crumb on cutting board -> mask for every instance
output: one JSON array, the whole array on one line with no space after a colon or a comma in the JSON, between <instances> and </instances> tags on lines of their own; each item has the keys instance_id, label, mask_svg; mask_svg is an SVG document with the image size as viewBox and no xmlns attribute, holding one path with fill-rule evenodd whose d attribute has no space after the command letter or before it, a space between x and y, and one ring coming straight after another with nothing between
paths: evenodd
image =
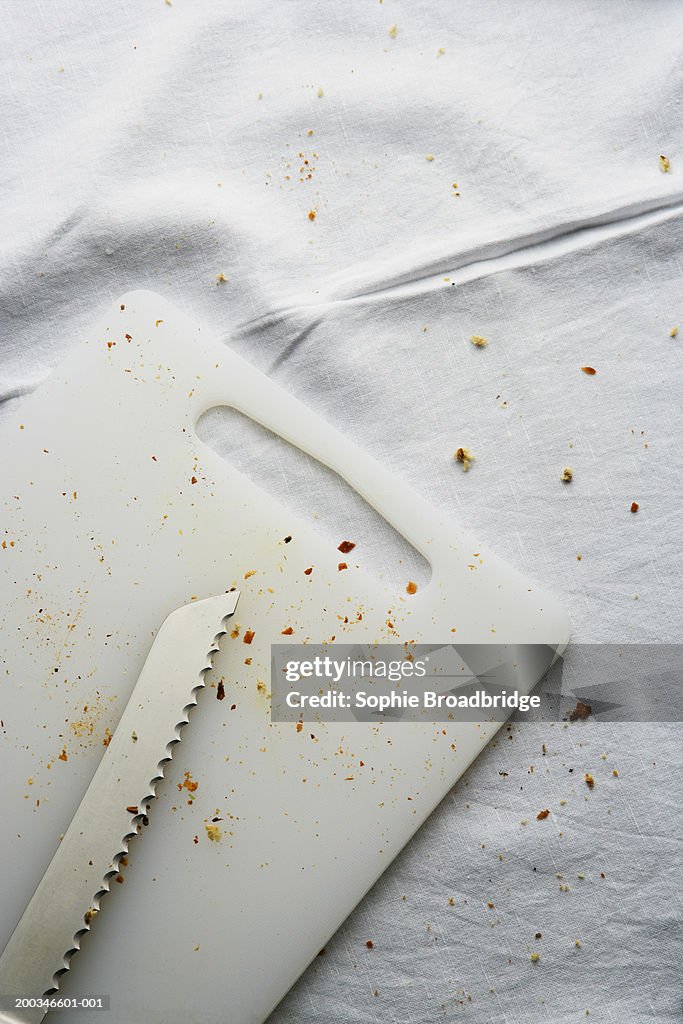
<instances>
[{"instance_id":1,"label":"crumb on cutting board","mask_svg":"<svg viewBox=\"0 0 683 1024\"><path fill-rule=\"evenodd\" d=\"M456 461L462 464L464 473L468 471L472 462L475 461L475 457L467 447L459 447L454 454L454 457Z\"/></svg>"}]
</instances>

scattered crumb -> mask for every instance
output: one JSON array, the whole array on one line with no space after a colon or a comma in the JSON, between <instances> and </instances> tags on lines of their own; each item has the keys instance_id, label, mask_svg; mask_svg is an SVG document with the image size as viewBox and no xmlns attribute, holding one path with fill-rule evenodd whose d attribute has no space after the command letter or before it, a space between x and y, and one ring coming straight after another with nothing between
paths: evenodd
<instances>
[{"instance_id":1,"label":"scattered crumb","mask_svg":"<svg viewBox=\"0 0 683 1024\"><path fill-rule=\"evenodd\" d=\"M308 212L308 218L311 222L315 221L316 217L316 213L313 209Z\"/></svg>"},{"instance_id":2,"label":"scattered crumb","mask_svg":"<svg viewBox=\"0 0 683 1024\"><path fill-rule=\"evenodd\" d=\"M370 939L366 941L366 946L369 950L374 948L374 942Z\"/></svg>"},{"instance_id":3,"label":"scattered crumb","mask_svg":"<svg viewBox=\"0 0 683 1024\"><path fill-rule=\"evenodd\" d=\"M634 513L638 512L639 508L639 504L637 502L633 501L630 507L630 512Z\"/></svg>"},{"instance_id":4,"label":"scattered crumb","mask_svg":"<svg viewBox=\"0 0 683 1024\"><path fill-rule=\"evenodd\" d=\"M297 722L296 725L296 729L297 733L301 732L303 728L303 723L301 722Z\"/></svg>"},{"instance_id":5,"label":"scattered crumb","mask_svg":"<svg viewBox=\"0 0 683 1024\"><path fill-rule=\"evenodd\" d=\"M182 783L178 783L177 787L179 791L185 789L192 793L194 793L198 789L199 783L192 779L191 773L189 771L185 771L184 775L184 779Z\"/></svg>"},{"instance_id":6,"label":"scattered crumb","mask_svg":"<svg viewBox=\"0 0 683 1024\"><path fill-rule=\"evenodd\" d=\"M227 283L229 279L225 276L223 272L220 272L216 277L216 282L217 286L224 283Z\"/></svg>"},{"instance_id":7,"label":"scattered crumb","mask_svg":"<svg viewBox=\"0 0 683 1024\"><path fill-rule=\"evenodd\" d=\"M585 374L590 375L594 375L597 373L596 369L590 366L582 366L581 369Z\"/></svg>"},{"instance_id":8,"label":"scattered crumb","mask_svg":"<svg viewBox=\"0 0 683 1024\"><path fill-rule=\"evenodd\" d=\"M243 577L245 580L256 574L257 570L251 570L247 572L246 572Z\"/></svg>"},{"instance_id":9,"label":"scattered crumb","mask_svg":"<svg viewBox=\"0 0 683 1024\"><path fill-rule=\"evenodd\" d=\"M469 470L471 463L475 460L475 456L470 451L470 450L464 447L459 447L454 454L455 460L461 463L463 467L463 471L466 472Z\"/></svg>"},{"instance_id":10,"label":"scattered crumb","mask_svg":"<svg viewBox=\"0 0 683 1024\"><path fill-rule=\"evenodd\" d=\"M592 712L592 706L579 700L577 703L575 708L569 713L569 720L573 722L579 720L584 720L590 716Z\"/></svg>"},{"instance_id":11,"label":"scattered crumb","mask_svg":"<svg viewBox=\"0 0 683 1024\"><path fill-rule=\"evenodd\" d=\"M389 28L388 33L391 39L396 39L398 30L396 23ZM659 160L664 159L663 157Z\"/></svg>"},{"instance_id":12,"label":"scattered crumb","mask_svg":"<svg viewBox=\"0 0 683 1024\"><path fill-rule=\"evenodd\" d=\"M225 692L224 683L222 679L218 684L217 688L217 692L216 694L217 700L222 701L225 699Z\"/></svg>"},{"instance_id":13,"label":"scattered crumb","mask_svg":"<svg viewBox=\"0 0 683 1024\"><path fill-rule=\"evenodd\" d=\"M417 591L417 586L415 582L409 581L405 588L407 593L410 595L414 595Z\"/></svg>"},{"instance_id":14,"label":"scattered crumb","mask_svg":"<svg viewBox=\"0 0 683 1024\"><path fill-rule=\"evenodd\" d=\"M659 166L662 173L671 173L671 165L670 161L668 157L660 153L659 160Z\"/></svg>"},{"instance_id":15,"label":"scattered crumb","mask_svg":"<svg viewBox=\"0 0 683 1024\"><path fill-rule=\"evenodd\" d=\"M245 631L243 638L243 642L248 645L251 644L254 638L255 634L256 633L252 630L249 629Z\"/></svg>"},{"instance_id":16,"label":"scattered crumb","mask_svg":"<svg viewBox=\"0 0 683 1024\"><path fill-rule=\"evenodd\" d=\"M573 477L573 469L570 467L564 467L561 477L562 482L568 483L572 481Z\"/></svg>"},{"instance_id":17,"label":"scattered crumb","mask_svg":"<svg viewBox=\"0 0 683 1024\"><path fill-rule=\"evenodd\" d=\"M536 940L540 940L542 937L542 933L540 932L536 932L535 934L535 938Z\"/></svg>"},{"instance_id":18,"label":"scattered crumb","mask_svg":"<svg viewBox=\"0 0 683 1024\"><path fill-rule=\"evenodd\" d=\"M595 781L593 777L590 773L585 773L585 783L589 789L593 789L595 785Z\"/></svg>"},{"instance_id":19,"label":"scattered crumb","mask_svg":"<svg viewBox=\"0 0 683 1024\"><path fill-rule=\"evenodd\" d=\"M450 896L448 899L448 905L451 906L455 906L455 901L454 897Z\"/></svg>"},{"instance_id":20,"label":"scattered crumb","mask_svg":"<svg viewBox=\"0 0 683 1024\"><path fill-rule=\"evenodd\" d=\"M538 812L537 817L536 815L537 820L543 820L547 818L550 814L550 809L545 809Z\"/></svg>"},{"instance_id":21,"label":"scattered crumb","mask_svg":"<svg viewBox=\"0 0 683 1024\"><path fill-rule=\"evenodd\" d=\"M472 335L470 338L471 343L476 347L485 347L489 344L488 339L483 336L477 335Z\"/></svg>"},{"instance_id":22,"label":"scattered crumb","mask_svg":"<svg viewBox=\"0 0 683 1024\"><path fill-rule=\"evenodd\" d=\"M348 569L348 564L345 562L339 562L338 565L338 571L342 571Z\"/></svg>"},{"instance_id":23,"label":"scattered crumb","mask_svg":"<svg viewBox=\"0 0 683 1024\"><path fill-rule=\"evenodd\" d=\"M281 631L281 635L288 635L286 636L292 635L294 631L293 627L289 626L287 627Z\"/></svg>"},{"instance_id":24,"label":"scattered crumb","mask_svg":"<svg viewBox=\"0 0 683 1024\"><path fill-rule=\"evenodd\" d=\"M493 902L489 901L488 903L487 901L487 908L490 909L495 909L495 905Z\"/></svg>"},{"instance_id":25,"label":"scattered crumb","mask_svg":"<svg viewBox=\"0 0 683 1024\"><path fill-rule=\"evenodd\" d=\"M436 56L438 58L444 55L446 52L445 48L441 47L439 48L438 48Z\"/></svg>"},{"instance_id":26,"label":"scattered crumb","mask_svg":"<svg viewBox=\"0 0 683 1024\"><path fill-rule=\"evenodd\" d=\"M208 839L212 842L220 842L222 835L222 830L217 825L213 824L205 824L205 829Z\"/></svg>"},{"instance_id":27,"label":"scattered crumb","mask_svg":"<svg viewBox=\"0 0 683 1024\"><path fill-rule=\"evenodd\" d=\"M540 953L539 953L535 951L530 954L530 960L532 963L536 963L540 961L541 957Z\"/></svg>"},{"instance_id":28,"label":"scattered crumb","mask_svg":"<svg viewBox=\"0 0 683 1024\"><path fill-rule=\"evenodd\" d=\"M617 778L618 776L619 778L619 773L617 769L613 769L612 772L613 777Z\"/></svg>"},{"instance_id":29,"label":"scattered crumb","mask_svg":"<svg viewBox=\"0 0 683 1024\"><path fill-rule=\"evenodd\" d=\"M347 554L351 552L356 546L355 542L344 540L339 545L337 550L343 554Z\"/></svg>"},{"instance_id":30,"label":"scattered crumb","mask_svg":"<svg viewBox=\"0 0 683 1024\"><path fill-rule=\"evenodd\" d=\"M306 569L305 568L304 573L305 575L309 576L312 574L313 568L314 567L310 567Z\"/></svg>"},{"instance_id":31,"label":"scattered crumb","mask_svg":"<svg viewBox=\"0 0 683 1024\"><path fill-rule=\"evenodd\" d=\"M575 943L575 947L578 948L582 948L582 944L580 940L576 938Z\"/></svg>"},{"instance_id":32,"label":"scattered crumb","mask_svg":"<svg viewBox=\"0 0 683 1024\"><path fill-rule=\"evenodd\" d=\"M324 95L324 91L322 87L318 87L317 92L317 97L321 99Z\"/></svg>"},{"instance_id":33,"label":"scattered crumb","mask_svg":"<svg viewBox=\"0 0 683 1024\"><path fill-rule=\"evenodd\" d=\"M669 335L671 338L675 338L678 335L679 331L679 326L675 326L670 329Z\"/></svg>"},{"instance_id":34,"label":"scattered crumb","mask_svg":"<svg viewBox=\"0 0 683 1024\"><path fill-rule=\"evenodd\" d=\"M130 813L136 815L140 812L139 811L138 805L128 805L125 809Z\"/></svg>"},{"instance_id":35,"label":"scattered crumb","mask_svg":"<svg viewBox=\"0 0 683 1024\"><path fill-rule=\"evenodd\" d=\"M432 154L427 154L425 158L428 162L433 162L435 158L436 157Z\"/></svg>"}]
</instances>

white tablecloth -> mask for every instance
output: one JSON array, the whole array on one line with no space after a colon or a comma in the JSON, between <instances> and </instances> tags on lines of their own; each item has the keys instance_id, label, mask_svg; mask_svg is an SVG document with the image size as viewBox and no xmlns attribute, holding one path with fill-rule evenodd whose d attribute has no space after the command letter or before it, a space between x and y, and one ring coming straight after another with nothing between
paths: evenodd
<instances>
[{"instance_id":1,"label":"white tablecloth","mask_svg":"<svg viewBox=\"0 0 683 1024\"><path fill-rule=\"evenodd\" d=\"M121 2L6 0L3 6L0 321L0 414L41 382L106 304L128 289L146 286L170 297L457 517L474 527L482 541L557 594L571 613L575 640L585 643L679 642L681 595L681 293L683 5L625 0L438 2L352 0L342 3L125 0ZM679 1020L680 726L669 724L602 725L588 723L516 726L490 746L274 1014L273 1022L553 1022L662 1022ZM301 508L301 473L323 523L349 525L368 510L329 477L272 458L257 436L259 478ZM237 425L228 413L211 413L205 435L234 457ZM461 444L477 456L467 475L452 459ZM376 558L394 541L378 531ZM558 479L565 465L575 472L570 485Z\"/></svg>"}]
</instances>

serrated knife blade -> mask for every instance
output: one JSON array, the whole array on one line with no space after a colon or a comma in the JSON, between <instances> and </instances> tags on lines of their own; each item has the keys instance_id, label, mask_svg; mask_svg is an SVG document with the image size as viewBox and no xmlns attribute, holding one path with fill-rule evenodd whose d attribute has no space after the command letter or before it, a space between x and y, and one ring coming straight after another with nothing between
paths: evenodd
<instances>
[{"instance_id":1,"label":"serrated knife blade","mask_svg":"<svg viewBox=\"0 0 683 1024\"><path fill-rule=\"evenodd\" d=\"M70 959L80 946L80 939L98 910L101 896L109 890L109 880L118 873L119 859L127 853L129 841L138 831L184 724L200 690L220 637L226 632L225 621L234 613L240 594L237 590L190 604L171 613L161 625L136 684L110 742L86 792L45 873L0 958L0 1024L39 1024L47 1011L41 1007L6 1008L7 997L39 998L57 991L60 975L69 969Z\"/></svg>"}]
</instances>

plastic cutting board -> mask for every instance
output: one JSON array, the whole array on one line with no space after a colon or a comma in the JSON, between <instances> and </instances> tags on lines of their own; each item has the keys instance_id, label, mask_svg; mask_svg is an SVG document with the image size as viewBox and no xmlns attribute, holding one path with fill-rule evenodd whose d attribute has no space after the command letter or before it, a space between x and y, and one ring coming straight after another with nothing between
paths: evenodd
<instances>
[{"instance_id":1,"label":"plastic cutting board","mask_svg":"<svg viewBox=\"0 0 683 1024\"><path fill-rule=\"evenodd\" d=\"M138 675L155 631L169 612L186 602L239 586L238 637L227 637L152 809L150 827L131 845L130 862L98 916L60 990L65 994L110 994L109 1024L126 1022L261 1022L482 748L496 726L399 724L318 725L314 741L307 730L269 722L268 686L270 646L290 624L296 640L448 642L454 627L461 642L496 642L565 644L569 633L565 616L552 599L489 554L455 523L443 519L419 496L283 390L155 294L138 291L123 297L47 383L24 402L2 429L0 589L1 754L0 822L0 945L4 946L77 806ZM230 405L333 468L429 560L433 578L413 596L390 590L362 569L362 543L340 573L337 543L285 508L198 440L194 427L204 410ZM210 841L205 825L221 817L221 841ZM215 701L217 680L224 679L225 700ZM79 1010L81 1024L101 1017Z\"/></svg>"}]
</instances>

